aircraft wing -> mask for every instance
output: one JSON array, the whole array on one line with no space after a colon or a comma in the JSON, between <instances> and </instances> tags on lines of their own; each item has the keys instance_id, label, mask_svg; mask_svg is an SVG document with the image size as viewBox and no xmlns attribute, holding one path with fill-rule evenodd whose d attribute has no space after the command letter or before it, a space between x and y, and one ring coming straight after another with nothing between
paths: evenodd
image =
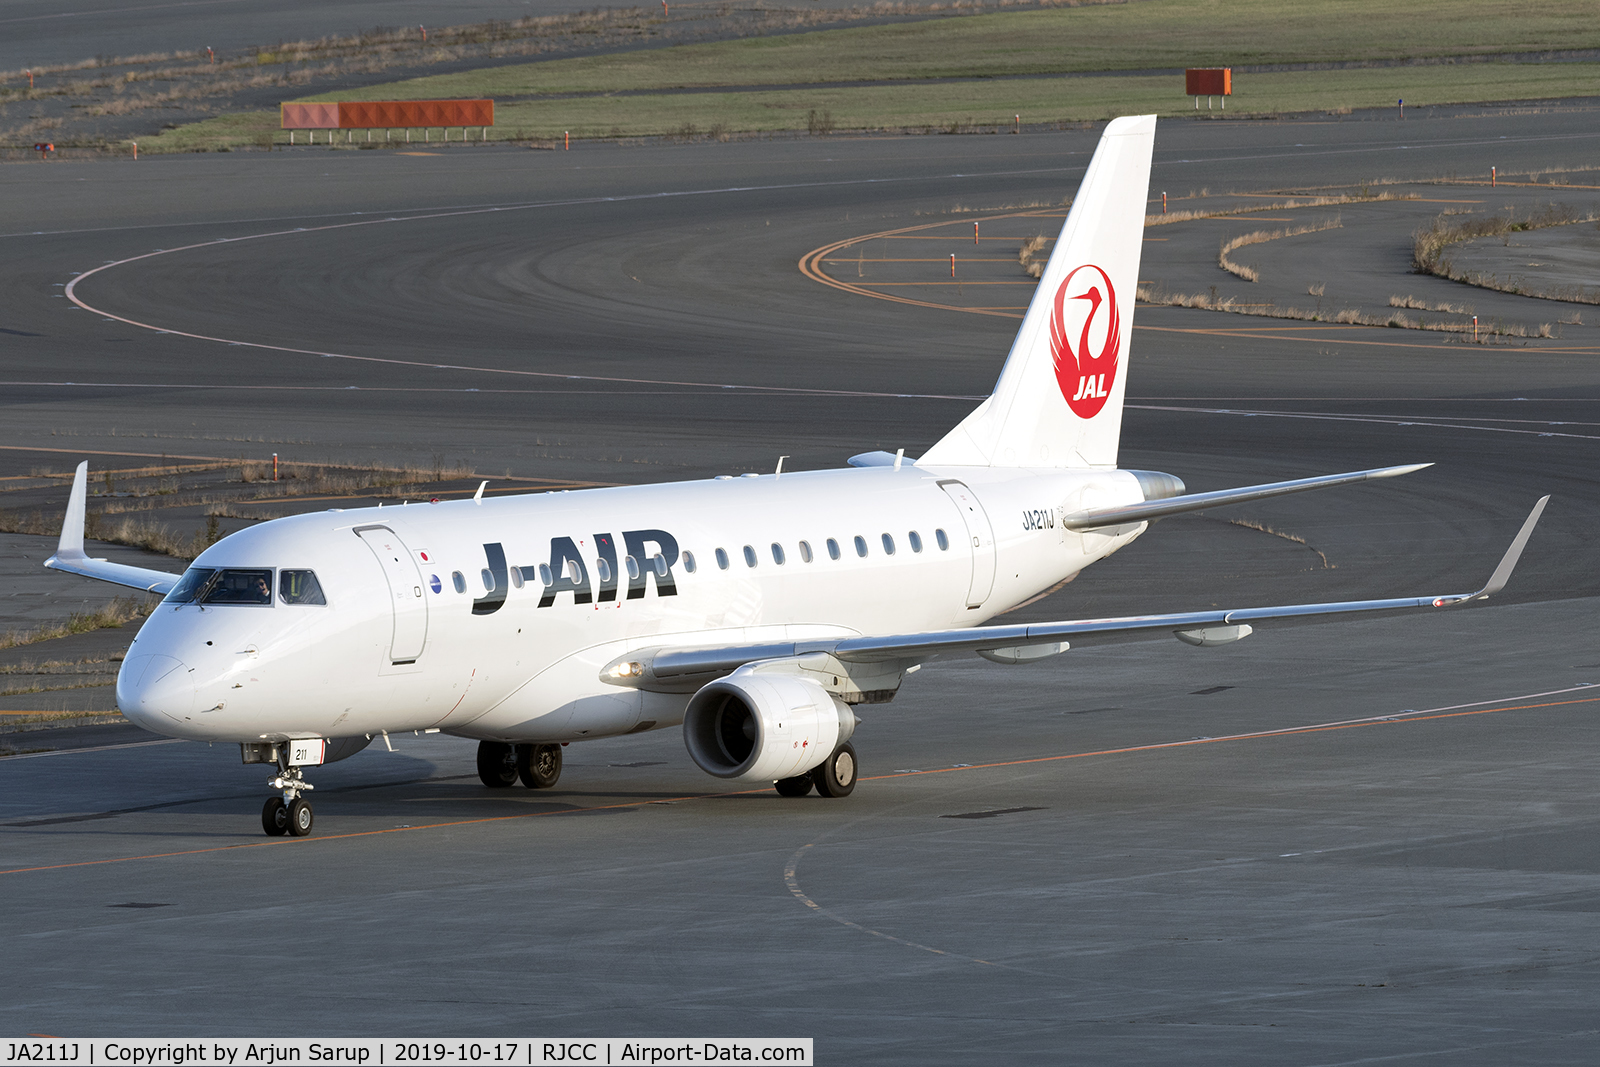
<instances>
[{"instance_id":1,"label":"aircraft wing","mask_svg":"<svg viewBox=\"0 0 1600 1067\"><path fill-rule=\"evenodd\" d=\"M1455 606L1485 599L1503 590L1550 497L1545 495L1536 504L1487 582L1474 592L1383 599L1205 611L943 630L898 635L868 636L709 648L656 648L639 650L608 664L600 677L611 683L649 690L673 691L731 673L748 663L826 653L844 664L899 663L904 667L947 653L976 653L999 662L1022 662L1064 651L1074 642L1087 643L1167 632L1194 646L1225 644L1251 633L1250 623L1297 618Z\"/></svg>"},{"instance_id":2,"label":"aircraft wing","mask_svg":"<svg viewBox=\"0 0 1600 1067\"><path fill-rule=\"evenodd\" d=\"M164 595L177 583L182 575L110 562L103 558L90 558L84 552L84 529L87 487L87 460L77 467L57 551L44 563L45 567L96 579L127 587Z\"/></svg>"}]
</instances>

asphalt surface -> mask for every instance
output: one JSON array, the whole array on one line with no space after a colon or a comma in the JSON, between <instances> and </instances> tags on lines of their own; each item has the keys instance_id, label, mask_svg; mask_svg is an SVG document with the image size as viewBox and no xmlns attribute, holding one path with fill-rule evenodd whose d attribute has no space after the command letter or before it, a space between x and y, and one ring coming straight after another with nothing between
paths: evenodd
<instances>
[{"instance_id":1,"label":"asphalt surface","mask_svg":"<svg viewBox=\"0 0 1600 1067\"><path fill-rule=\"evenodd\" d=\"M573 747L557 790L489 795L472 776L470 743L409 737L315 774L319 837L269 843L255 826L265 775L223 750L179 743L11 758L0 765L0 851L11 932L0 1019L14 1033L239 1034L283 1024L297 1033L773 1034L816 1037L819 1062L960 1063L1027 1057L1105 1062L1326 1063L1444 1056L1458 1063L1586 1062L1592 1055L1600 881L1589 682L1600 682L1594 638L1596 342L1587 332L1470 346L1455 336L1141 307L1136 324L1122 465L1175 472L1194 490L1425 459L1437 466L1396 481L1168 522L1017 618L1470 590L1484 579L1537 495L1556 494L1512 585L1494 605L1451 614L1273 630L1221 650L1142 642L1017 669L965 661L929 666L889 706L866 709L858 743L868 780L845 802L728 794L692 767L672 733ZM802 277L800 257L832 241L989 208L1057 204L1075 189L1098 130L1023 135L441 152L430 156L318 151L7 168L3 476L111 452L470 462L481 473L634 482L838 463L868 448L922 450L988 391L1016 320L877 300ZM1593 166L1593 113L1560 108L1440 112L1434 120L1168 123L1159 132L1152 192L1221 194L1472 176L1487 170ZM1313 280L1351 307L1437 281L1403 273L1419 203L1345 207L1342 228L1250 248L1283 302ZM1142 274L1188 291L1242 285L1213 261L1225 225L1211 220L1150 230ZM1235 735L1401 714L1411 719L1233 740ZM1516 300L1453 285L1452 300ZM1516 304L1503 320L1550 321Z\"/></svg>"},{"instance_id":2,"label":"asphalt surface","mask_svg":"<svg viewBox=\"0 0 1600 1067\"><path fill-rule=\"evenodd\" d=\"M1548 294L1590 302L1600 301L1600 236L1593 221L1466 242L1452 257L1455 269L1471 276L1486 276L1495 285L1540 294ZM1583 319L1581 307L1563 311L1569 319L1574 312Z\"/></svg>"}]
</instances>

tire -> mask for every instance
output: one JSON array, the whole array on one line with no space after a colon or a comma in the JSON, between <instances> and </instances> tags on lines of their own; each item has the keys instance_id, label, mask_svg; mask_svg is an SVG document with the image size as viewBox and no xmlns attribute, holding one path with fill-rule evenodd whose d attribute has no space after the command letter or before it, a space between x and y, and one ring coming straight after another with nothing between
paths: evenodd
<instances>
[{"instance_id":1,"label":"tire","mask_svg":"<svg viewBox=\"0 0 1600 1067\"><path fill-rule=\"evenodd\" d=\"M855 787L858 775L855 749L849 741L838 747L829 758L811 773L820 796L833 798L840 798L850 795Z\"/></svg>"},{"instance_id":2,"label":"tire","mask_svg":"<svg viewBox=\"0 0 1600 1067\"><path fill-rule=\"evenodd\" d=\"M267 800L262 810L262 823L265 833L269 836L282 836L288 831L288 814L286 806L281 797L275 796Z\"/></svg>"},{"instance_id":3,"label":"tire","mask_svg":"<svg viewBox=\"0 0 1600 1067\"><path fill-rule=\"evenodd\" d=\"M491 788L505 788L514 785L517 779L517 750L510 744L488 741L480 741L477 754L477 772L483 784Z\"/></svg>"},{"instance_id":4,"label":"tire","mask_svg":"<svg viewBox=\"0 0 1600 1067\"><path fill-rule=\"evenodd\" d=\"M560 744L529 744L516 746L516 774L524 786L531 789L551 788L556 785L561 775L563 764L562 750Z\"/></svg>"},{"instance_id":5,"label":"tire","mask_svg":"<svg viewBox=\"0 0 1600 1067\"><path fill-rule=\"evenodd\" d=\"M803 797L808 795L812 790L814 783L811 773L808 773L800 776L780 779L774 783L776 791L784 797Z\"/></svg>"},{"instance_id":6,"label":"tire","mask_svg":"<svg viewBox=\"0 0 1600 1067\"><path fill-rule=\"evenodd\" d=\"M302 798L297 798L287 807L287 830L290 835L296 837L305 837L311 833L314 821L314 816L312 808L309 802Z\"/></svg>"}]
</instances>

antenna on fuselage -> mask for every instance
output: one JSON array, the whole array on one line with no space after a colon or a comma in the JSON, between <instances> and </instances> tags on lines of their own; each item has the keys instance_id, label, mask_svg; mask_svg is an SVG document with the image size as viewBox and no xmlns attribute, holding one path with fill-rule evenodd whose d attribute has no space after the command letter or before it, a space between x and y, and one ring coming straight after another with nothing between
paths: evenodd
<instances>
[{"instance_id":1,"label":"antenna on fuselage","mask_svg":"<svg viewBox=\"0 0 1600 1067\"><path fill-rule=\"evenodd\" d=\"M775 480L781 478L783 468L783 464L786 459L791 457L787 455L779 456L775 472Z\"/></svg>"},{"instance_id":2,"label":"antenna on fuselage","mask_svg":"<svg viewBox=\"0 0 1600 1067\"><path fill-rule=\"evenodd\" d=\"M486 480L481 482L473 498L474 503L481 506L484 491L489 482Z\"/></svg>"}]
</instances>

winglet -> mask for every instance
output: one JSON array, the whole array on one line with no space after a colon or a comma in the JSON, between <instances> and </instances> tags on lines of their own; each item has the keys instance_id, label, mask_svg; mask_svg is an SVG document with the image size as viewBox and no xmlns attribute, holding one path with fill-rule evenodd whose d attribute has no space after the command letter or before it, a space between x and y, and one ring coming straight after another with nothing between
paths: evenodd
<instances>
[{"instance_id":1,"label":"winglet","mask_svg":"<svg viewBox=\"0 0 1600 1067\"><path fill-rule=\"evenodd\" d=\"M1467 600L1484 599L1501 591L1507 583L1550 497L1546 495L1538 500L1485 586L1476 593L1471 595Z\"/></svg>"},{"instance_id":2,"label":"winglet","mask_svg":"<svg viewBox=\"0 0 1600 1067\"><path fill-rule=\"evenodd\" d=\"M88 461L82 461L76 469L56 553L57 559L84 559L84 533L86 509L87 477Z\"/></svg>"}]
</instances>

